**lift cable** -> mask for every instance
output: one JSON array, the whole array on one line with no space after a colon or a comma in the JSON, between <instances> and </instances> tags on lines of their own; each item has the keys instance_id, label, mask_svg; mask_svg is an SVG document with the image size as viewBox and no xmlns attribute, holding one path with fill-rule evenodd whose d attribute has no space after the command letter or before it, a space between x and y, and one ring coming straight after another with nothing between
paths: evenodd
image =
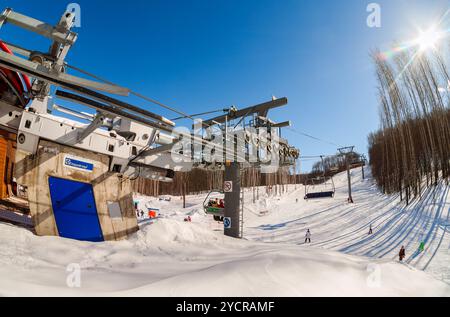
<instances>
[{"instance_id":1,"label":"lift cable","mask_svg":"<svg viewBox=\"0 0 450 317\"><path fill-rule=\"evenodd\" d=\"M329 155L319 155L303 156L299 156L299 159L311 159L320 158L324 157L323 158L336 156L336 154L331 154Z\"/></svg>"},{"instance_id":2,"label":"lift cable","mask_svg":"<svg viewBox=\"0 0 450 317\"><path fill-rule=\"evenodd\" d=\"M217 109L219 110L215 110L201 113L193 114L191 114L190 117L196 117L205 115L210 114L221 112L227 112L230 110L228 109ZM175 121L187 118L189 117L183 116L181 117L179 117L171 119L171 121Z\"/></svg>"},{"instance_id":3,"label":"lift cable","mask_svg":"<svg viewBox=\"0 0 450 317\"><path fill-rule=\"evenodd\" d=\"M142 99L160 106L168 110L178 114L182 116L173 120L178 120L188 118L195 122L195 117L201 115L209 113L207 113L190 115L174 108L164 104L156 100L143 95L132 90L129 90L130 94ZM74 66L70 65L66 63L66 67L67 67L105 83L111 85L120 87L120 86L110 81L89 72ZM209 112L212 113L219 112L220 110ZM213 124L209 124L208 127L215 125ZM221 110L225 112L225 109Z\"/></svg>"},{"instance_id":4,"label":"lift cable","mask_svg":"<svg viewBox=\"0 0 450 317\"><path fill-rule=\"evenodd\" d=\"M147 101L158 105L164 108L187 118L194 120L194 117L188 114L182 112L174 108L164 104L156 100L143 95L134 91L130 90L130 94ZM119 85L86 71L74 66L67 64L66 65L67 67L77 71L91 77L107 84L115 86L119 86Z\"/></svg>"},{"instance_id":5,"label":"lift cable","mask_svg":"<svg viewBox=\"0 0 450 317\"><path fill-rule=\"evenodd\" d=\"M286 129L290 130L290 131L295 133L309 138L317 141L325 143L338 147L340 147L339 145L333 142L325 140L322 139L311 135L306 133L302 132L296 130L291 127L287 127Z\"/></svg>"},{"instance_id":6,"label":"lift cable","mask_svg":"<svg viewBox=\"0 0 450 317\"><path fill-rule=\"evenodd\" d=\"M130 89L130 94L150 102L158 105L168 110L183 116L183 118L187 118L192 119L194 122L195 120L194 116L180 111L176 109L166 105L158 101L131 90ZM66 63L65 66L81 73L91 77L107 84L120 87L116 84L110 81L89 72L81 69L77 67L70 65ZM244 115L236 126L242 121L245 116ZM208 124L207 126L211 127L211 126L215 124ZM251 111L251 110L246 114L247 116ZM228 154L228 150L224 150L227 152ZM254 106L252 109L255 108Z\"/></svg>"},{"instance_id":7,"label":"lift cable","mask_svg":"<svg viewBox=\"0 0 450 317\"><path fill-rule=\"evenodd\" d=\"M137 97L158 105L164 108L183 116L183 118L188 118L194 121L197 120L193 117L196 115L190 115L173 108L153 99L145 96L139 93L130 90L130 94L131 94ZM74 66L67 64L66 65L67 67L86 75L105 83L111 85L116 86L120 86L110 81L91 73ZM241 123L245 116L243 116L238 123L235 128ZM210 124L206 124L206 126L210 127L214 125L214 123ZM252 111L255 107L254 107L248 111L246 115ZM225 151L228 153L228 150Z\"/></svg>"},{"instance_id":8,"label":"lift cable","mask_svg":"<svg viewBox=\"0 0 450 317\"><path fill-rule=\"evenodd\" d=\"M193 120L194 122L195 118L194 117L188 114L179 111L163 104L157 101L130 90L130 94L134 95L138 97L146 100L161 106L162 107L179 114L185 117L185 118L189 118ZM110 81L100 77L96 75L86 71L74 66L70 65L66 63L66 67L70 68L81 73L91 77L107 84L115 86L120 86ZM227 153L232 153L225 149L221 148ZM209 125L207 126L211 126L213 125ZM202 141L204 140L200 140L198 141Z\"/></svg>"}]
</instances>

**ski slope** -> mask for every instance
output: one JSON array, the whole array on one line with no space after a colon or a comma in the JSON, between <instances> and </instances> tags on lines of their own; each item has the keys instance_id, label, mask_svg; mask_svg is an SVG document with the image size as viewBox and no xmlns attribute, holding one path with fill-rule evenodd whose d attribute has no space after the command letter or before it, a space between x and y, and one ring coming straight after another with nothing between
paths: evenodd
<instances>
[{"instance_id":1,"label":"ski slope","mask_svg":"<svg viewBox=\"0 0 450 317\"><path fill-rule=\"evenodd\" d=\"M336 192L335 198L312 201L296 200L303 193L304 187L294 191L273 206L273 212L264 218L256 219L250 215L247 221L246 237L253 240L267 242L303 244L305 231L310 228L312 235L311 247L318 247L350 254L374 258L396 260L402 244L406 249L406 264L429 273L450 284L450 186L442 182L435 188L428 188L422 195L422 199L415 200L408 206L400 202L398 195L389 196L381 195L369 175L367 179L363 180L360 169L353 169L352 174L354 204L346 204L347 186L345 173L335 176ZM424 252L417 252L421 240L425 242ZM373 234L367 235L372 224Z\"/></svg>"},{"instance_id":2,"label":"ski slope","mask_svg":"<svg viewBox=\"0 0 450 317\"><path fill-rule=\"evenodd\" d=\"M337 191L335 198L308 202L303 200L304 188L291 186L287 194L280 197L267 197L261 187L258 202L253 204L250 190L245 193L245 240L239 240L223 237L222 226L203 213L201 206L205 195L196 195L187 197L188 208L182 210L180 197L172 197L171 201L160 201L154 198L136 197L142 209L145 205L161 209L161 218L141 225L141 230L127 241L96 243L75 241L56 237L37 237L25 229L0 222L0 295L61 296L326 296L450 296L448 216L450 205L448 187L442 185L435 190L424 193L424 200L404 209L397 198L380 195L370 179L362 181L358 170L353 170L355 205L346 205L346 175L338 175L335 180ZM407 263L399 264L395 256L402 244L407 250ZM73 266L80 268L80 287L73 287ZM313 242L309 245L303 245L304 234L307 228L311 229ZM420 237L427 242L423 253L415 254ZM373 226L374 235L367 235L370 222ZM191 215L192 223L182 221L187 215Z\"/></svg>"}]
</instances>

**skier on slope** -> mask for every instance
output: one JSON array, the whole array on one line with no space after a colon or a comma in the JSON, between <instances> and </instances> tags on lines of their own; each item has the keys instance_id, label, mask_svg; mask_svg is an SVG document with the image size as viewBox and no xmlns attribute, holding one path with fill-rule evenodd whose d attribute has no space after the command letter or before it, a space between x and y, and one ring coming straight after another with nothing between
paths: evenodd
<instances>
[{"instance_id":1,"label":"skier on slope","mask_svg":"<svg viewBox=\"0 0 450 317\"><path fill-rule=\"evenodd\" d=\"M419 253L423 252L424 251L425 243L422 239L422 241L420 243L418 251L419 251Z\"/></svg>"},{"instance_id":2,"label":"skier on slope","mask_svg":"<svg viewBox=\"0 0 450 317\"><path fill-rule=\"evenodd\" d=\"M372 226L373 225L370 225L369 232L368 234L371 235L373 233Z\"/></svg>"},{"instance_id":3,"label":"skier on slope","mask_svg":"<svg viewBox=\"0 0 450 317\"><path fill-rule=\"evenodd\" d=\"M309 229L307 229L307 231L305 235L305 245L308 241L308 243L311 243L311 234Z\"/></svg>"},{"instance_id":4,"label":"skier on slope","mask_svg":"<svg viewBox=\"0 0 450 317\"><path fill-rule=\"evenodd\" d=\"M400 262L402 262L406 255L405 249L404 246L402 246L399 253L399 258Z\"/></svg>"}]
</instances>

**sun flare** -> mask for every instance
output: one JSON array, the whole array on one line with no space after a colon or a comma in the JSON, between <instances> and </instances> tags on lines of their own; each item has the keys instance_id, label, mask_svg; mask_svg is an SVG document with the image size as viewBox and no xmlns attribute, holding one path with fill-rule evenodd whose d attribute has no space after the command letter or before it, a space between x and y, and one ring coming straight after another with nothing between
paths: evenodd
<instances>
[{"instance_id":1,"label":"sun flare","mask_svg":"<svg viewBox=\"0 0 450 317\"><path fill-rule=\"evenodd\" d=\"M437 29L434 26L426 31L421 31L419 36L415 41L416 45L418 45L420 51L423 52L432 49L436 49L436 48L443 36L442 32L441 32Z\"/></svg>"}]
</instances>

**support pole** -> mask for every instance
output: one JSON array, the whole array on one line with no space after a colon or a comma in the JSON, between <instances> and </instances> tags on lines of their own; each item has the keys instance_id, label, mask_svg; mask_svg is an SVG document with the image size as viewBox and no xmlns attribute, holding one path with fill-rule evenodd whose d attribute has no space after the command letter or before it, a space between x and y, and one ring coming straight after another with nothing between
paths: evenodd
<instances>
[{"instance_id":1,"label":"support pole","mask_svg":"<svg viewBox=\"0 0 450 317\"><path fill-rule=\"evenodd\" d=\"M187 189L185 176L183 176L182 192L183 198L183 209L187 208L186 207L186 193Z\"/></svg>"},{"instance_id":2,"label":"support pole","mask_svg":"<svg viewBox=\"0 0 450 317\"><path fill-rule=\"evenodd\" d=\"M348 182L348 201L349 203L353 203L352 193L351 182L350 164L349 162L348 155L346 155L347 174Z\"/></svg>"},{"instance_id":3,"label":"support pole","mask_svg":"<svg viewBox=\"0 0 450 317\"><path fill-rule=\"evenodd\" d=\"M362 163L362 179L365 180L365 174L364 167L366 163L366 159L364 155L361 155L361 159L360 160Z\"/></svg>"},{"instance_id":4,"label":"support pole","mask_svg":"<svg viewBox=\"0 0 450 317\"><path fill-rule=\"evenodd\" d=\"M231 228L224 228L224 234L231 237L238 238L240 237L240 194L241 190L240 169L239 163L235 162L231 162L225 166L225 170L224 181L232 181L232 192L225 192L225 205L224 218L230 218L231 222Z\"/></svg>"},{"instance_id":5,"label":"support pole","mask_svg":"<svg viewBox=\"0 0 450 317\"><path fill-rule=\"evenodd\" d=\"M338 150L342 156L344 156L346 166L347 170L348 186L348 203L353 203L352 193L351 184L350 162L350 155L354 153L353 151L354 147L355 146L350 146L346 147L340 148Z\"/></svg>"}]
</instances>

